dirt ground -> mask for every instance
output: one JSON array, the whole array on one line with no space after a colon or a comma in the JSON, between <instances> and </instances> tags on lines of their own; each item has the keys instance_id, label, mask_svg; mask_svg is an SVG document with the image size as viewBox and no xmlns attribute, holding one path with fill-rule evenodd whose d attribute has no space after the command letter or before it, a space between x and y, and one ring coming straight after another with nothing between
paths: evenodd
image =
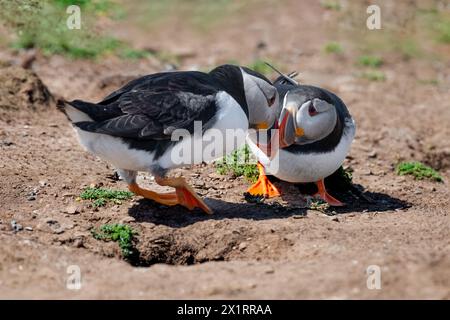
<instances>
[{"instance_id":1,"label":"dirt ground","mask_svg":"<svg viewBox=\"0 0 450 320\"><path fill-rule=\"evenodd\" d=\"M117 30L118 37L126 33L137 47L162 48L180 55L182 69L214 65L237 57L243 61L251 61L255 57L269 57L289 70L299 70L301 82L323 86L335 92L345 101L357 123L357 135L345 164L353 169L353 182L362 195L341 195L348 205L327 214L298 205L294 200L303 199L296 186L277 182L287 195L284 199L258 204L245 202L243 193L250 184L245 179L218 175L212 165L179 170L216 212L211 216L177 207L167 208L137 197L120 205L110 204L94 210L87 201L77 201L80 192L87 186L94 184L116 189L126 189L125 183L114 179L112 166L84 151L79 145L67 119L54 107L56 98L98 100L131 78L166 69L166 64L154 58L126 61L110 56L94 61L73 60L59 56L45 57L38 53L30 71L16 66L31 53L2 50L0 59L12 65L0 69L0 285L0 298L78 298L161 299L180 298L271 299L450 298L450 195L448 184L450 177L450 61L404 60L394 55L386 57L382 69L386 75L386 81L375 82L360 78L353 51L338 55L324 55L322 47L329 37L330 12L309 1L287 1L282 5L256 8L250 15L229 18L226 23L201 34L172 25L151 34L125 24ZM116 243L95 240L89 230L106 223L127 223L138 231L137 246L139 257L130 263L123 260ZM409 176L397 176L393 168L401 160L420 160L439 170L445 182L418 181ZM82 281L81 290L70 290L66 288L67 268L72 265L80 266ZM373 264L381 268L381 290L368 290L366 269ZM158 189L149 175L143 174L139 178L141 183L150 188ZM417 82L430 77L441 78L439 85ZM16 232L10 227L13 220L24 228ZM44 89L44 84L55 98Z\"/></svg>"}]
</instances>

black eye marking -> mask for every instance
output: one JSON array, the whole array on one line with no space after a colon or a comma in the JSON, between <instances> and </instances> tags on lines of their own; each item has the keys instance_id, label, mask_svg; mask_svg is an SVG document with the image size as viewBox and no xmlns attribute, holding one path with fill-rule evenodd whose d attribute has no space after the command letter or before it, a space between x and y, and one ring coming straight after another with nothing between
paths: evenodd
<instances>
[{"instance_id":1,"label":"black eye marking","mask_svg":"<svg viewBox=\"0 0 450 320\"><path fill-rule=\"evenodd\" d=\"M268 103L269 108L270 107L274 104L276 97L276 95L273 95L272 98L267 99Z\"/></svg>"},{"instance_id":2,"label":"black eye marking","mask_svg":"<svg viewBox=\"0 0 450 320\"><path fill-rule=\"evenodd\" d=\"M318 114L318 112L314 106L312 102L311 103L308 110L310 116L314 116Z\"/></svg>"}]
</instances>

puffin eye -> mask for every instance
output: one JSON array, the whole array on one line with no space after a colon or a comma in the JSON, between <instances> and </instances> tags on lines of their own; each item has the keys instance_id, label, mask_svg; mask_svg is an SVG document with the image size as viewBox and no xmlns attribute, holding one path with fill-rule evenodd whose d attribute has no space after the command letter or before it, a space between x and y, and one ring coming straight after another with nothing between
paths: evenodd
<instances>
[{"instance_id":1,"label":"puffin eye","mask_svg":"<svg viewBox=\"0 0 450 320\"><path fill-rule=\"evenodd\" d=\"M276 95L273 95L271 98L267 99L268 105L270 107L274 104L276 97Z\"/></svg>"},{"instance_id":2,"label":"puffin eye","mask_svg":"<svg viewBox=\"0 0 450 320\"><path fill-rule=\"evenodd\" d=\"M318 114L318 112L314 106L313 103L311 103L308 110L310 116L314 116Z\"/></svg>"}]
</instances>

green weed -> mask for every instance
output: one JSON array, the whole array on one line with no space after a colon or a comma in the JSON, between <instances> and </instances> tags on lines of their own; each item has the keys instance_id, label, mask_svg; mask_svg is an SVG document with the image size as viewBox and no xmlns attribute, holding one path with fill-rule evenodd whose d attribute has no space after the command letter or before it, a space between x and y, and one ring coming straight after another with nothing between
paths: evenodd
<instances>
[{"instance_id":1,"label":"green weed","mask_svg":"<svg viewBox=\"0 0 450 320\"><path fill-rule=\"evenodd\" d=\"M358 58L358 62L360 65L374 68L378 68L383 64L383 60L381 57L375 56L363 55Z\"/></svg>"},{"instance_id":2,"label":"green weed","mask_svg":"<svg viewBox=\"0 0 450 320\"><path fill-rule=\"evenodd\" d=\"M330 42L326 44L325 43L324 49L323 49L325 53L330 54L339 54L343 52L343 48L342 45L337 42Z\"/></svg>"},{"instance_id":3,"label":"green weed","mask_svg":"<svg viewBox=\"0 0 450 320\"><path fill-rule=\"evenodd\" d=\"M110 201L116 204L121 204L123 200L129 200L133 195L133 193L128 191L116 190L107 189L99 188L94 188L88 187L80 194L80 198L84 200L91 200L93 207L100 207L106 205L106 203Z\"/></svg>"},{"instance_id":4,"label":"green weed","mask_svg":"<svg viewBox=\"0 0 450 320\"><path fill-rule=\"evenodd\" d=\"M243 176L251 182L255 182L257 180L259 173L255 162L252 156L248 145L246 145L234 151L230 155L226 156L220 160L215 163L216 169L219 174L223 175L231 173L235 177Z\"/></svg>"},{"instance_id":5,"label":"green weed","mask_svg":"<svg viewBox=\"0 0 450 320\"><path fill-rule=\"evenodd\" d=\"M429 179L442 183L443 179L437 171L430 167L425 165L420 162L415 161L413 162L402 162L397 165L396 170L397 175L411 175L417 180Z\"/></svg>"},{"instance_id":6,"label":"green weed","mask_svg":"<svg viewBox=\"0 0 450 320\"><path fill-rule=\"evenodd\" d=\"M120 51L119 56L126 59L142 59L147 57L151 55L151 53L145 50L140 50L127 47L125 47L121 50Z\"/></svg>"},{"instance_id":7,"label":"green weed","mask_svg":"<svg viewBox=\"0 0 450 320\"><path fill-rule=\"evenodd\" d=\"M374 81L384 81L386 80L386 76L385 75L382 71L374 70L369 70L367 71L366 71L361 74L362 78L369 79L367 80Z\"/></svg>"},{"instance_id":8,"label":"green weed","mask_svg":"<svg viewBox=\"0 0 450 320\"><path fill-rule=\"evenodd\" d=\"M265 62L265 61L258 59L257 59L252 62L252 63L248 65L248 69L249 68L259 73L267 76L273 72L272 68L269 67Z\"/></svg>"},{"instance_id":9,"label":"green weed","mask_svg":"<svg viewBox=\"0 0 450 320\"><path fill-rule=\"evenodd\" d=\"M328 0L321 0L320 3L322 7L328 10L339 11L341 10L341 5L338 1Z\"/></svg>"},{"instance_id":10,"label":"green weed","mask_svg":"<svg viewBox=\"0 0 450 320\"><path fill-rule=\"evenodd\" d=\"M307 208L311 210L319 211L323 213L327 213L330 209L330 205L326 202L324 200L320 199L309 198L307 204Z\"/></svg>"},{"instance_id":11,"label":"green weed","mask_svg":"<svg viewBox=\"0 0 450 320\"><path fill-rule=\"evenodd\" d=\"M6 27L12 30L15 34L15 38L12 42L12 46L19 49L40 48L45 55L59 54L66 55L72 58L95 58L100 55L114 52L123 45L119 40L96 32L94 26L97 16L106 14L114 4L109 0L48 0L44 1L28 0L18 0L4 1L0 0L0 18ZM69 29L66 24L68 16L65 10L67 6L73 4L80 5L82 12L81 29Z\"/></svg>"},{"instance_id":12,"label":"green weed","mask_svg":"<svg viewBox=\"0 0 450 320\"><path fill-rule=\"evenodd\" d=\"M118 242L121 251L124 258L128 258L133 255L136 251L135 246L134 248L135 237L138 233L131 227L127 225L121 224L103 224L100 228L91 230L91 232L94 238L98 240L107 241L113 241Z\"/></svg>"},{"instance_id":13,"label":"green weed","mask_svg":"<svg viewBox=\"0 0 450 320\"><path fill-rule=\"evenodd\" d=\"M450 44L450 19L448 19L438 22L436 27L438 35L437 36L438 41L439 41L446 44Z\"/></svg>"}]
</instances>

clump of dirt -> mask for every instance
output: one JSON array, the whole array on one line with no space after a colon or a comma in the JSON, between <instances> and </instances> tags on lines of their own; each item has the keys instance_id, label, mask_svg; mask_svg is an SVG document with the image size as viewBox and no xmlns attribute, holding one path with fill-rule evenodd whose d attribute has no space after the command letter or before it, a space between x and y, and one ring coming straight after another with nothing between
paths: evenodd
<instances>
[{"instance_id":1,"label":"clump of dirt","mask_svg":"<svg viewBox=\"0 0 450 320\"><path fill-rule=\"evenodd\" d=\"M33 110L32 111L44 110L54 104L55 99L37 75L33 72L18 66L8 66L6 67L0 68L0 82L2 85L0 88L0 119L5 120L10 120L12 113L17 117L17 112Z\"/></svg>"}]
</instances>

